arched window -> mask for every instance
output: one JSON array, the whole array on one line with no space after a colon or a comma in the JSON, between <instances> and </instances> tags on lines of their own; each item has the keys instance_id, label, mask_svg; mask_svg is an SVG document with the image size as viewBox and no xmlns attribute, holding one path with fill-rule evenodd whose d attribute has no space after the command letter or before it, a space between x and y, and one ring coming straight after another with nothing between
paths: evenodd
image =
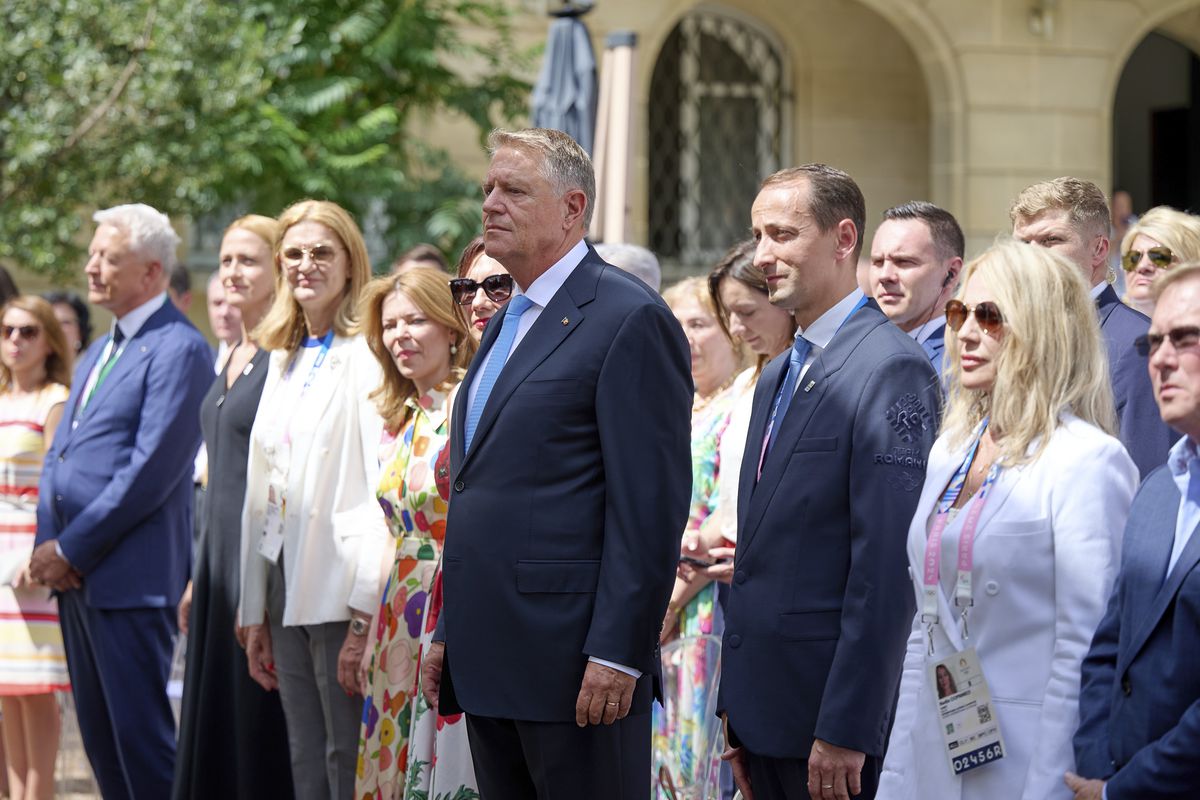
<instances>
[{"instance_id":1,"label":"arched window","mask_svg":"<svg viewBox=\"0 0 1200 800\"><path fill-rule=\"evenodd\" d=\"M649 237L652 249L663 259L692 269L709 265L736 242L748 236L750 208L761 180L780 167L783 137L784 70L782 56L775 44L762 32L737 19L709 11L695 11L683 18L664 42L654 69L648 101L649 143Z\"/></svg>"}]
</instances>

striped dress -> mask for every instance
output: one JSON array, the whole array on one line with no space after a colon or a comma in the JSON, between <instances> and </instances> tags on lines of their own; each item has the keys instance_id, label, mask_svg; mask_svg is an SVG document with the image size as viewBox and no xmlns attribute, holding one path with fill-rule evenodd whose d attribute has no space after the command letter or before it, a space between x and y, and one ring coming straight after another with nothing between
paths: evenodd
<instances>
[{"instance_id":1,"label":"striped dress","mask_svg":"<svg viewBox=\"0 0 1200 800\"><path fill-rule=\"evenodd\" d=\"M46 447L43 434L45 422L53 406L66 402L68 389L60 384L49 384L36 394L19 397L0 393L0 695L29 695L69 689L69 682L56 602L45 587L12 588L11 583L30 558L35 538L39 479Z\"/></svg>"}]
</instances>

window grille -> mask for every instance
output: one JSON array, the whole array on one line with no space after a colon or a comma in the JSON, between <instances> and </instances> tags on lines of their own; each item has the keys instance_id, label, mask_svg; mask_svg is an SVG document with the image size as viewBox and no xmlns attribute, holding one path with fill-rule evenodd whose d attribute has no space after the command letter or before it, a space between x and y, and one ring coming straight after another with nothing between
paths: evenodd
<instances>
[{"instance_id":1,"label":"window grille","mask_svg":"<svg viewBox=\"0 0 1200 800\"><path fill-rule=\"evenodd\" d=\"M678 274L700 271L712 265L731 245L748 236L750 208L761 180L780 167L783 135L783 62L777 47L763 33L738 20L710 11L697 11L683 18L666 40L655 65L648 102L649 144L648 206L650 247Z\"/></svg>"}]
</instances>

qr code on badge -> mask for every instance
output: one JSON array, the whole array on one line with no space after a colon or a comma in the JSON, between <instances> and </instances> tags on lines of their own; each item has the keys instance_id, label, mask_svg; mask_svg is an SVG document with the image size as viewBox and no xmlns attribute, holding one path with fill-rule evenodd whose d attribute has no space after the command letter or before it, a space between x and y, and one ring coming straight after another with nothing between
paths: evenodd
<instances>
[{"instance_id":1,"label":"qr code on badge","mask_svg":"<svg viewBox=\"0 0 1200 800\"><path fill-rule=\"evenodd\" d=\"M992 722L992 715L988 704L982 704L977 708L980 724L986 724Z\"/></svg>"}]
</instances>

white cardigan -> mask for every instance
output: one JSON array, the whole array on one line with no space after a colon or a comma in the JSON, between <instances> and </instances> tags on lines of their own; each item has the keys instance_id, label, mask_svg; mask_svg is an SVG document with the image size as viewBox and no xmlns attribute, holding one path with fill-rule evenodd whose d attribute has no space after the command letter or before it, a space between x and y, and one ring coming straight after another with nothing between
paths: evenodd
<instances>
[{"instance_id":1,"label":"white cardigan","mask_svg":"<svg viewBox=\"0 0 1200 800\"><path fill-rule=\"evenodd\" d=\"M949 450L944 438L938 438L930 454L926 479L908 538L908 553L918 610L908 644L896 716L876 800L1071 800L1062 773L1074 769L1072 738L1077 726L1081 663L1105 609L1118 567L1121 539L1138 478L1137 469L1118 440L1068 414L1039 458L1031 464L1001 471L979 521L974 551L974 606L969 613L969 646L976 646L1007 750L1003 759L955 778L949 767L926 672L928 663L943 659L963 646L952 598L941 591L939 621L933 632L934 656L929 657L926 626L920 622L925 545L931 518L948 482L964 458L965 449Z\"/></svg>"},{"instance_id":2,"label":"white cardigan","mask_svg":"<svg viewBox=\"0 0 1200 800\"><path fill-rule=\"evenodd\" d=\"M276 396L290 353L276 350L270 354L269 369L251 435L245 500L242 513L240 621L250 625L263 620L266 605L268 561L257 552L266 514L270 468L263 447L264 432L274 429L281 414L291 415L291 466L288 473L282 561L286 586L283 625L296 626L349 620L352 609L371 615L379 601L382 570L380 565L388 535L385 519L376 497L379 469L377 454L383 423L368 395L381 384L381 370L361 335L350 339L335 336L325 361L296 409L282 409Z\"/></svg>"}]
</instances>

